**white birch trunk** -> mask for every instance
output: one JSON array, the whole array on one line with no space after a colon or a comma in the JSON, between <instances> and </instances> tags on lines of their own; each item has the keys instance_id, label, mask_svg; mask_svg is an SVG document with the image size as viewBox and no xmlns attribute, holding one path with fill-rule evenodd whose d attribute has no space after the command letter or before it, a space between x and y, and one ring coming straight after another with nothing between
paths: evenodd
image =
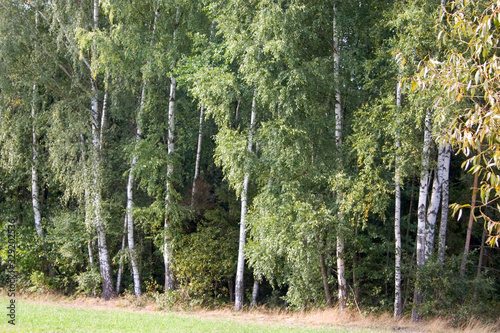
<instances>
[{"instance_id":1,"label":"white birch trunk","mask_svg":"<svg viewBox=\"0 0 500 333\"><path fill-rule=\"evenodd\" d=\"M137 161L137 155L134 153L132 160L127 183L127 206L126 210L127 230L127 237L129 252L131 263L134 286L134 294L139 297L142 293L140 275L140 271L137 253L135 248L134 231L133 204L133 191L135 180L134 175L134 171ZM136 120L136 150L142 136L142 115L145 103L145 97L146 83L144 82L142 87L140 105Z\"/></svg>"},{"instance_id":2,"label":"white birch trunk","mask_svg":"<svg viewBox=\"0 0 500 333\"><path fill-rule=\"evenodd\" d=\"M134 156L132 161L128 179L127 188L127 210L126 214L127 226L127 238L132 270L134 285L134 295L139 296L142 294L141 287L140 273L138 260L136 251L135 247L134 234L133 204L133 196L134 176L133 174L137 160L137 156ZM137 132L140 132L139 126L138 124Z\"/></svg>"},{"instance_id":3,"label":"white birch trunk","mask_svg":"<svg viewBox=\"0 0 500 333\"><path fill-rule=\"evenodd\" d=\"M259 290L260 282L258 278L255 278L254 281L252 292L252 301L250 306L252 307L252 308L257 306L257 302Z\"/></svg>"},{"instance_id":4,"label":"white birch trunk","mask_svg":"<svg viewBox=\"0 0 500 333\"><path fill-rule=\"evenodd\" d=\"M36 130L36 119L37 97L37 86L35 82L32 89L33 93L33 97L31 110L32 128L32 177L31 182L32 202L34 217L34 223L36 232L39 238L43 238L43 231L41 217L40 190L38 173L39 161L39 147L38 138Z\"/></svg>"},{"instance_id":5,"label":"white birch trunk","mask_svg":"<svg viewBox=\"0 0 500 333\"><path fill-rule=\"evenodd\" d=\"M36 232L39 238L43 238L43 231L41 217L40 188L38 174L39 162L39 148L38 137L36 129L36 118L38 98L38 88L35 81L32 88L32 102L31 109L32 131L32 198L32 202L34 217L34 223ZM35 29L38 29L38 12L35 15ZM34 2L35 10L38 3ZM37 48L37 44L35 41L35 51Z\"/></svg>"},{"instance_id":6,"label":"white birch trunk","mask_svg":"<svg viewBox=\"0 0 500 333\"><path fill-rule=\"evenodd\" d=\"M171 267L173 260L173 249L171 231L170 210L172 202L172 197L171 193L172 189L172 180L171 180L174 171L173 162L170 160L167 166L167 178L166 187L165 208L166 214L164 227L166 234L164 246L163 250L165 270L165 290L174 290L174 282ZM174 141L175 111L175 96L177 83L175 78L172 76L170 86L170 94L168 116L168 135L167 150L169 157L173 156L175 147Z\"/></svg>"},{"instance_id":7,"label":"white birch trunk","mask_svg":"<svg viewBox=\"0 0 500 333\"><path fill-rule=\"evenodd\" d=\"M199 175L201 157L202 141L204 114L205 108L203 104L202 103L200 110L200 116L199 125L198 138L196 158L195 166L195 170L193 180L191 198L191 207L195 206L194 205L194 202L197 190L197 182Z\"/></svg>"},{"instance_id":8,"label":"white birch trunk","mask_svg":"<svg viewBox=\"0 0 500 333\"><path fill-rule=\"evenodd\" d=\"M395 223L394 227L395 237L395 292L394 315L394 319L397 320L401 319L402 313L401 279L401 253L402 255L401 246L401 191L400 168L399 153L400 145L399 132L396 139L395 173ZM399 81L397 85L397 90L396 103L398 115L401 108L401 81Z\"/></svg>"},{"instance_id":9,"label":"white birch trunk","mask_svg":"<svg viewBox=\"0 0 500 333\"><path fill-rule=\"evenodd\" d=\"M94 264L94 260L92 248L92 242L90 239L87 243L88 254L89 258L89 266L88 271L89 269L90 271Z\"/></svg>"},{"instance_id":10,"label":"white birch trunk","mask_svg":"<svg viewBox=\"0 0 500 333\"><path fill-rule=\"evenodd\" d=\"M239 243L238 256L236 277L235 286L235 303L234 310L239 311L243 308L244 294L244 265L245 267L244 249L246 241L246 220L248 196L249 177L250 176L248 168L244 176L241 198L241 207L240 224ZM253 139L253 134L255 125L256 111L256 92L254 92L251 109L251 119L248 137L247 148L248 153L252 153Z\"/></svg>"},{"instance_id":11,"label":"white birch trunk","mask_svg":"<svg viewBox=\"0 0 500 333\"><path fill-rule=\"evenodd\" d=\"M127 238L131 263L134 286L134 294L138 296L142 295L139 263L137 252L135 248L134 232L133 203L133 190L135 181L134 174L134 170L137 163L137 154L134 152L132 159L127 185L127 206L126 210L127 232ZM136 138L135 149L137 149L139 143L142 138L142 117L146 101L146 91L147 83L145 74L143 74L143 83L141 93L139 109L136 118ZM156 24L158 16L158 9L156 7L153 25L152 38L150 42L150 48L152 47L156 29Z\"/></svg>"},{"instance_id":12,"label":"white birch trunk","mask_svg":"<svg viewBox=\"0 0 500 333\"><path fill-rule=\"evenodd\" d=\"M426 112L424 130L424 140L422 160L422 167L420 181L420 185L418 205L417 243L416 255L417 259L417 269L418 269L425 265L425 249L426 235L425 237L427 201L429 182L429 164L430 156L431 134L431 111L430 109ZM412 321L416 322L421 320L421 316L419 310L420 305L422 302L422 296L419 289L417 287L420 277L417 271L417 280L415 285L414 302L414 308L412 312Z\"/></svg>"},{"instance_id":13,"label":"white birch trunk","mask_svg":"<svg viewBox=\"0 0 500 333\"><path fill-rule=\"evenodd\" d=\"M442 181L442 191L441 214L441 218L439 234L438 257L439 262L444 263L444 259L446 246L446 237L448 216L449 194L449 176L451 156L451 145L446 142L445 146Z\"/></svg>"},{"instance_id":14,"label":"white birch trunk","mask_svg":"<svg viewBox=\"0 0 500 333\"><path fill-rule=\"evenodd\" d=\"M336 1L333 8L334 15L333 16L333 31L334 53L334 66L335 100L335 132L336 144L339 149L342 144L343 116L342 112L339 75L340 63L340 57L339 40L336 17L337 19L337 12ZM337 232L337 246L336 248L337 264L338 296L339 308L342 312L346 306L347 294L347 285L345 277L344 245L343 230L343 216L339 215L339 224Z\"/></svg>"},{"instance_id":15,"label":"white birch trunk","mask_svg":"<svg viewBox=\"0 0 500 333\"><path fill-rule=\"evenodd\" d=\"M92 158L93 187L91 193L94 225L97 233L100 270L102 281L102 297L107 300L112 297L114 290L113 285L111 263L107 246L106 237L106 227L102 217L102 138L103 127L99 128L105 124L106 104L107 93L105 96L101 113L101 120L99 123L99 112L97 88L96 83L92 75L91 80L91 84L92 138L93 147ZM94 0L93 5L93 26L95 32L98 28L99 6L99 0ZM97 47L94 42L92 53L93 60L97 58Z\"/></svg>"},{"instance_id":16,"label":"white birch trunk","mask_svg":"<svg viewBox=\"0 0 500 333\"><path fill-rule=\"evenodd\" d=\"M120 254L119 265L118 274L117 272L116 292L117 296L120 293L121 283L123 271L124 261L123 257L123 253L125 249L126 234L127 228L127 216L125 216L124 221L124 228L122 234L122 240Z\"/></svg>"},{"instance_id":17,"label":"white birch trunk","mask_svg":"<svg viewBox=\"0 0 500 333\"><path fill-rule=\"evenodd\" d=\"M164 227L165 235L163 251L165 271L165 290L174 290L174 284L173 273L171 268L173 261L173 243L170 216L170 212L172 204L172 190L173 192L172 179L174 168L172 158L170 158L169 162L167 166L166 196L165 199L165 216ZM175 148L174 138L175 122L175 99L177 83L176 79L172 75L170 82L170 92L168 112L168 125L167 152L169 157L173 156ZM173 40L172 44L175 49L176 37L177 28L175 28L173 34ZM179 9L177 6L175 24L177 27L179 20Z\"/></svg>"},{"instance_id":18,"label":"white birch trunk","mask_svg":"<svg viewBox=\"0 0 500 333\"><path fill-rule=\"evenodd\" d=\"M434 176L432 189L431 200L428 209L427 213L426 230L426 239L425 260L427 261L433 253L435 233L435 231L438 213L441 201L443 170L444 166L445 152L445 145L440 143L438 151L438 161Z\"/></svg>"}]
</instances>

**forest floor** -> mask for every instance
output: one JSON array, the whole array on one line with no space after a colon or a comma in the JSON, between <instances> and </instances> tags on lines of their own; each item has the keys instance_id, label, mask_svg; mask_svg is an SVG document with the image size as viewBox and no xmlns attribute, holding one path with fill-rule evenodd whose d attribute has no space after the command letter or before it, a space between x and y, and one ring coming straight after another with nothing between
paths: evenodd
<instances>
[{"instance_id":1,"label":"forest floor","mask_svg":"<svg viewBox=\"0 0 500 333\"><path fill-rule=\"evenodd\" d=\"M55 317L60 317L59 322L72 321L72 316L78 317L78 310L81 314L82 319L74 319L84 321L93 316L97 316L97 321L117 321L116 315L125 316L124 323L128 320L146 322L162 315L170 316L168 320L171 324L177 320L181 322L191 322L187 328L181 325L174 331L179 332L217 332L222 331L259 332L263 331L274 332L413 332L480 332L500 332L500 325L483 325L478 321L470 321L466 326L459 329L450 327L450 321L442 319L434 319L412 324L407 317L395 323L390 314L361 316L359 312L346 311L342 315L337 309L319 310L303 312L295 312L276 309L271 310L261 307L246 310L236 313L229 308L213 309L204 308L168 310L159 310L155 303L145 298L136 299L132 296L121 297L105 301L99 298L83 297L72 298L51 294L35 294L15 297L18 307L17 320L23 326L23 317L30 317L28 325L24 327L30 331L37 332L37 325L46 325L42 331L49 329L56 332L69 331L73 332L70 325L68 330L49 322ZM107 326L102 332L114 332L123 331L117 326ZM8 305L9 299L3 293L0 297L0 304ZM31 318L33 314L27 315L27 311L37 313L40 318L36 319ZM0 328L4 331L12 325L8 326L1 322ZM16 329L7 331L18 332L19 325ZM46 310L50 312L44 315L40 314ZM126 316L135 316L132 320ZM153 328L160 328L153 323ZM62 319L65 315L69 319ZM75 327L82 327L81 323Z\"/></svg>"}]
</instances>

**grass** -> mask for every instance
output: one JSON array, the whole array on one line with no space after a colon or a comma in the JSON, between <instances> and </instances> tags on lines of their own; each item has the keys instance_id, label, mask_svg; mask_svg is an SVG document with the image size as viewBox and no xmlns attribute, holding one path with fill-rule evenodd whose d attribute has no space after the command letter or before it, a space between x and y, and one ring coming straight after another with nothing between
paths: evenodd
<instances>
[{"instance_id":1,"label":"grass","mask_svg":"<svg viewBox=\"0 0 500 333\"><path fill-rule=\"evenodd\" d=\"M380 332L392 332L397 331L406 333L429 332L452 333L481 333L500 332L500 320L495 323L485 323L477 319L472 319L460 328L452 328L450 318L431 318L419 323L411 323L408 317L394 323L391 314L369 315L362 315L354 311L345 311L341 313L336 309L318 309L304 312L282 311L263 307L236 313L225 307L215 309L201 308L190 308L186 311L181 308L174 311L159 310L158 304L148 297L137 298L124 296L107 301L98 298L82 297L66 297L55 294L30 294L20 295L16 300L16 326L8 324L7 309L9 299L6 294L0 291L0 328L0 332L212 332L284 332L301 333Z\"/></svg>"},{"instance_id":2,"label":"grass","mask_svg":"<svg viewBox=\"0 0 500 333\"><path fill-rule=\"evenodd\" d=\"M258 324L244 323L233 320L224 319L196 318L192 315L184 315L180 313L148 313L119 310L102 310L75 308L65 306L38 304L23 300L16 300L16 325L14 326L8 323L7 311L8 299L2 296L0 302L3 311L0 331L5 332L117 332L270 332L275 333L284 332L308 333L339 332L352 332L352 329L337 329L326 327L313 328L309 327L291 327L280 324ZM373 332L367 329L360 329L355 332Z\"/></svg>"}]
</instances>

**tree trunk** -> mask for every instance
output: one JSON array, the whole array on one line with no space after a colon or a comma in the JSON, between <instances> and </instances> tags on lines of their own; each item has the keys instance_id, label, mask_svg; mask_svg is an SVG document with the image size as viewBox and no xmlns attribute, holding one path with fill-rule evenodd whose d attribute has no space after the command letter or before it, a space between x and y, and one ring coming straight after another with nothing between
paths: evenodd
<instances>
[{"instance_id":1,"label":"tree trunk","mask_svg":"<svg viewBox=\"0 0 500 333\"><path fill-rule=\"evenodd\" d=\"M246 239L246 220L248 196L249 178L250 176L247 163L246 171L244 177L241 198L240 230L239 237L239 242L238 257L235 287L235 303L234 310L238 311L242 310L244 298L244 267L245 265L244 250ZM248 153L252 154L253 138L253 134L255 125L256 111L256 90L252 99L251 114L251 119L248 137L247 148Z\"/></svg>"},{"instance_id":2,"label":"tree trunk","mask_svg":"<svg viewBox=\"0 0 500 333\"><path fill-rule=\"evenodd\" d=\"M34 217L34 221L35 229L37 234L40 239L44 237L41 218L40 187L39 184L39 175L38 171L39 165L39 146L38 137L36 129L36 112L38 100L37 95L37 86L35 82L32 89L33 93L33 97L31 109L32 129L32 179L31 183L32 197L32 202Z\"/></svg>"},{"instance_id":3,"label":"tree trunk","mask_svg":"<svg viewBox=\"0 0 500 333\"><path fill-rule=\"evenodd\" d=\"M172 197L172 179L174 168L172 160L170 158L167 168L166 196L165 201L165 221L164 228L166 233L164 246L163 250L165 270L165 290L174 290L174 281L171 266L173 262L173 258L172 229L170 217L171 213ZM168 154L171 158L174 153L175 146L174 142L175 110L175 97L177 84L176 79L172 76L170 86L170 94L168 116L168 141L167 146Z\"/></svg>"},{"instance_id":4,"label":"tree trunk","mask_svg":"<svg viewBox=\"0 0 500 333\"><path fill-rule=\"evenodd\" d=\"M127 185L127 207L126 211L127 231L127 237L134 285L134 294L138 296L142 295L139 263L137 251L135 247L134 232L133 203L133 189L135 181L134 174L135 167L137 163L137 154L135 151L132 160ZM142 117L146 101L147 76L143 73L142 78L142 85L139 109L136 118L136 139L135 148L136 150L142 138ZM156 7L154 18L152 36L150 43L150 48L152 47L156 30L156 25L159 9Z\"/></svg>"},{"instance_id":5,"label":"tree trunk","mask_svg":"<svg viewBox=\"0 0 500 333\"><path fill-rule=\"evenodd\" d=\"M328 275L326 266L325 262L325 258L324 254L320 252L319 256L321 271L322 277L325 296L327 306L330 308L333 306L332 301L332 299L330 289L328 282Z\"/></svg>"},{"instance_id":6,"label":"tree trunk","mask_svg":"<svg viewBox=\"0 0 500 333\"><path fill-rule=\"evenodd\" d=\"M200 116L199 125L198 138L196 158L195 167L195 171L193 179L192 187L191 200L191 207L195 206L194 205L195 198L197 189L197 182L199 175L201 156L203 127L205 106L202 103L200 110Z\"/></svg>"},{"instance_id":7,"label":"tree trunk","mask_svg":"<svg viewBox=\"0 0 500 333\"><path fill-rule=\"evenodd\" d=\"M473 196L472 196L470 212L467 231L465 245L460 270L460 274L463 278L465 276L466 266L469 250L473 224L474 220L474 213L476 205L476 201L478 185L478 179L479 173L477 170L474 175L473 192Z\"/></svg>"},{"instance_id":8,"label":"tree trunk","mask_svg":"<svg viewBox=\"0 0 500 333\"><path fill-rule=\"evenodd\" d=\"M137 155L135 152L130 167L127 185L127 207L126 211L127 231L127 238L132 270L134 285L134 294L139 297L142 293L141 286L140 271L137 252L135 247L134 232L133 203L133 189L135 180L134 176L134 172L137 161ZM142 87L140 104L138 113L136 117L136 149L142 137L142 116L145 104L146 84L145 79L143 74L143 85Z\"/></svg>"},{"instance_id":9,"label":"tree trunk","mask_svg":"<svg viewBox=\"0 0 500 333\"><path fill-rule=\"evenodd\" d=\"M444 263L444 259L446 244L446 236L448 216L449 194L449 177L451 154L451 145L447 143L444 146L444 155L443 157L444 161L443 165L442 182L442 189L441 212L441 218L439 234L438 257L438 262Z\"/></svg>"},{"instance_id":10,"label":"tree trunk","mask_svg":"<svg viewBox=\"0 0 500 333\"><path fill-rule=\"evenodd\" d=\"M90 239L87 243L88 254L89 258L89 266L88 270L89 270L93 267L94 263L94 260L92 248L92 242Z\"/></svg>"},{"instance_id":11,"label":"tree trunk","mask_svg":"<svg viewBox=\"0 0 500 333\"><path fill-rule=\"evenodd\" d=\"M340 82L339 78L340 58L339 39L337 25L337 5L334 1L333 14L333 22L334 62L335 100L335 131L336 145L339 149L342 144L343 116L341 105ZM344 247L343 228L343 218L339 213L339 220L337 234L337 246L336 250L337 260L338 299L339 303L339 308L342 312L346 306L347 294L347 285L345 277Z\"/></svg>"},{"instance_id":12,"label":"tree trunk","mask_svg":"<svg viewBox=\"0 0 500 333\"><path fill-rule=\"evenodd\" d=\"M425 260L427 261L433 253L435 233L435 229L436 225L439 208L441 203L441 199L443 176L443 172L445 160L445 152L446 148L445 144L440 144L438 151L438 161L437 165L435 169L435 173L433 181L431 200L427 212L427 218L426 239Z\"/></svg>"},{"instance_id":13,"label":"tree trunk","mask_svg":"<svg viewBox=\"0 0 500 333\"><path fill-rule=\"evenodd\" d=\"M173 263L173 258L174 254L173 247L171 212L173 204L173 198L172 194L173 190L172 180L174 169L173 158L175 147L174 139L175 137L175 108L177 83L176 78L172 76L170 80L170 91L168 111L168 128L167 151L169 158L167 169L166 193L165 202L165 216L164 227L165 235L163 251L165 271L165 291L174 289L174 282L173 273L171 267ZM175 27L173 34L172 45L175 49L176 41L176 36L179 19L179 7L176 8Z\"/></svg>"},{"instance_id":14,"label":"tree trunk","mask_svg":"<svg viewBox=\"0 0 500 333\"><path fill-rule=\"evenodd\" d=\"M93 219L95 228L97 233L100 270L102 281L102 297L107 300L112 297L114 290L113 285L111 264L106 239L106 227L102 215L102 161L103 157L102 152L103 142L102 142L105 120L107 96L106 92L102 105L101 116L99 118L99 112L97 86L93 73L91 73L91 102L92 118L91 122L92 130L92 174L93 178L91 195L92 199ZM99 0L94 0L93 5L93 27L94 31L98 31L99 5ZM97 61L97 48L95 40L92 50L92 58Z\"/></svg>"},{"instance_id":15,"label":"tree trunk","mask_svg":"<svg viewBox=\"0 0 500 333\"><path fill-rule=\"evenodd\" d=\"M399 132L396 141L395 173L395 223L394 227L395 237L395 291L394 314L394 319L399 320L402 315L401 279L401 213L401 193L399 151L400 145ZM398 114L401 107L401 83L399 80L397 87L396 105Z\"/></svg>"},{"instance_id":16,"label":"tree trunk","mask_svg":"<svg viewBox=\"0 0 500 333\"><path fill-rule=\"evenodd\" d=\"M40 190L39 179L39 144L36 126L37 120L38 96L38 89L36 81L34 81L32 89L31 118L32 124L32 180L31 184L32 196L32 204L34 216L34 223L36 232L39 238L43 238L43 232L41 216ZM35 13L35 31L38 31L38 12ZM37 1L33 1L33 6L37 12ZM34 47L36 53L38 47L38 43L36 40Z\"/></svg>"},{"instance_id":17,"label":"tree trunk","mask_svg":"<svg viewBox=\"0 0 500 333\"><path fill-rule=\"evenodd\" d=\"M423 152L422 161L422 165L418 206L417 244L416 254L417 258L417 270L425 265L425 245L426 239L425 235L426 221L427 199L429 183L429 164L430 156L431 134L431 112L429 108L426 114L425 120ZM415 282L414 304L414 308L412 312L412 321L416 322L420 321L421 317L419 309L422 302L422 297L418 287L420 276L419 272L417 271L416 284Z\"/></svg>"},{"instance_id":18,"label":"tree trunk","mask_svg":"<svg viewBox=\"0 0 500 333\"><path fill-rule=\"evenodd\" d=\"M252 301L250 307L252 308L257 306L258 293L259 291L260 282L258 278L255 278L254 281L252 292Z\"/></svg>"},{"instance_id":19,"label":"tree trunk","mask_svg":"<svg viewBox=\"0 0 500 333\"><path fill-rule=\"evenodd\" d=\"M483 234L482 232L480 251L479 255L478 264L476 277L478 280L481 274L484 254L484 250L487 234L488 236L488 230L485 228L483 228Z\"/></svg>"},{"instance_id":20,"label":"tree trunk","mask_svg":"<svg viewBox=\"0 0 500 333\"><path fill-rule=\"evenodd\" d=\"M119 262L119 266L117 276L116 288L116 292L117 296L120 293L121 283L123 271L124 262L123 257L123 253L125 249L125 245L127 230L127 216L125 216L124 221L124 228L122 234L122 240L120 254Z\"/></svg>"}]
</instances>

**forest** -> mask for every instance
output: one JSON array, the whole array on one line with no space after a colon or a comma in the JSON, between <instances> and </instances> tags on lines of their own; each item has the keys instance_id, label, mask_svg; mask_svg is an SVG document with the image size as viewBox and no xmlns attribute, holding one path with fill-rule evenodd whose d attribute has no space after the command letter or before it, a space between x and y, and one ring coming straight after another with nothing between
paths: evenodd
<instances>
[{"instance_id":1,"label":"forest","mask_svg":"<svg viewBox=\"0 0 500 333\"><path fill-rule=\"evenodd\" d=\"M110 299L122 295L148 296L167 305L177 303L230 306L236 311L260 305L302 310L331 307L360 309L367 312L390 312L396 320L407 314L415 321L434 316L449 316L459 321L474 317L498 319L500 283L499 231L500 223L500 0L66 0L1 0L0 5L0 286L27 293L48 292Z\"/></svg>"}]
</instances>

